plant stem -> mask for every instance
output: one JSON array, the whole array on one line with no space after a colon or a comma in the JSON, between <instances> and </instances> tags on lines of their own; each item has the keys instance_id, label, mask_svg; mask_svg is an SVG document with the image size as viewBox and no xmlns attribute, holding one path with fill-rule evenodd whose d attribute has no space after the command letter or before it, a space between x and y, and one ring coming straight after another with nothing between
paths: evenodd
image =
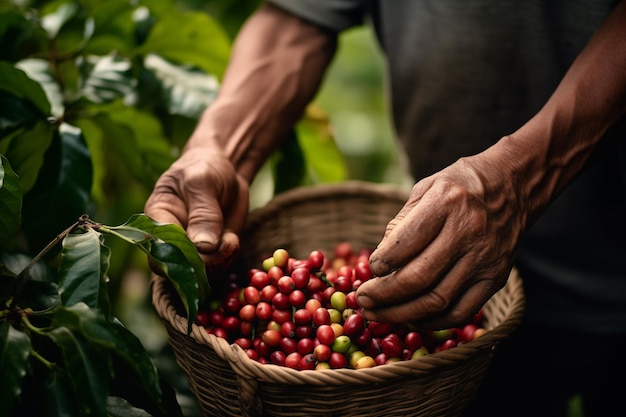
<instances>
[{"instance_id":1,"label":"plant stem","mask_svg":"<svg viewBox=\"0 0 626 417\"><path fill-rule=\"evenodd\" d=\"M77 222L76 222L59 234L39 252L23 270L18 274L17 278L19 282L18 286L15 291L11 303L14 304L22 290L25 284L30 278L30 271L41 259L47 253L70 233L75 229L89 220L88 216L82 215Z\"/></svg>"}]
</instances>

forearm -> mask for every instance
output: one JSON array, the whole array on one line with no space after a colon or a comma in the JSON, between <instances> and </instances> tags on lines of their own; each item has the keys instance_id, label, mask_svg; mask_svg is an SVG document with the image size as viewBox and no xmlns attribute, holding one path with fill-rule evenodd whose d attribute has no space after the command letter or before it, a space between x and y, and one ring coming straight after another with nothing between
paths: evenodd
<instances>
[{"instance_id":1,"label":"forearm","mask_svg":"<svg viewBox=\"0 0 626 417\"><path fill-rule=\"evenodd\" d=\"M506 172L510 172L512 178L517 178L517 195L526 207L527 223L531 223L538 216L554 197L560 193L579 172L605 133L626 111L626 2L622 1L594 35L586 47L576 59L551 97L538 114L517 131L504 138L486 152L506 162Z\"/></svg>"},{"instance_id":2,"label":"forearm","mask_svg":"<svg viewBox=\"0 0 626 417\"><path fill-rule=\"evenodd\" d=\"M218 96L212 106L206 110L184 151L191 151L198 147L208 147L221 150L233 164L240 175L250 182L269 155L301 116L306 106L313 98L322 81L323 75L336 50L336 35L314 26L271 6L263 6L246 23L239 34L233 48L231 59Z\"/></svg>"}]
</instances>

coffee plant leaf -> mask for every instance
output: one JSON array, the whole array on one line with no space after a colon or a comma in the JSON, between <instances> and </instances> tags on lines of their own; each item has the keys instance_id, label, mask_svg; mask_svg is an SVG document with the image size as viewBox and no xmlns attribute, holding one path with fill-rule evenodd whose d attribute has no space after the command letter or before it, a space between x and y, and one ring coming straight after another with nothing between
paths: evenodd
<instances>
[{"instance_id":1,"label":"coffee plant leaf","mask_svg":"<svg viewBox=\"0 0 626 417\"><path fill-rule=\"evenodd\" d=\"M40 415L50 417L64 417L80 415L78 405L73 399L73 394L71 384L66 371L58 367L54 366L52 367L43 369L37 374L38 382L33 388L32 394L31 398L37 399L34 412L24 413L27 415Z\"/></svg>"},{"instance_id":2,"label":"coffee plant leaf","mask_svg":"<svg viewBox=\"0 0 626 417\"><path fill-rule=\"evenodd\" d=\"M19 177L20 182L20 186L24 195L33 187L37 179L40 170L44 163L45 155L53 140L55 133L55 127L46 120L40 120L32 125L21 128L13 133L8 137L0 139L0 154L3 154L10 162L13 169Z\"/></svg>"},{"instance_id":3,"label":"coffee plant leaf","mask_svg":"<svg viewBox=\"0 0 626 417\"><path fill-rule=\"evenodd\" d=\"M30 354L31 344L29 337L23 332L15 329L10 323L4 321L0 323L0 388L0 415L5 416L12 415L12 411L17 398L19 398L22 391L22 381L28 370L28 362Z\"/></svg>"},{"instance_id":4,"label":"coffee plant leaf","mask_svg":"<svg viewBox=\"0 0 626 417\"><path fill-rule=\"evenodd\" d=\"M144 214L135 214L127 222L119 226L100 228L103 233L112 233L134 245L146 253L150 261L158 267L164 275L172 284L180 297L186 311L189 323L189 332L200 303L205 304L209 297L210 290L204 265L194 245L179 225L158 223Z\"/></svg>"},{"instance_id":5,"label":"coffee plant leaf","mask_svg":"<svg viewBox=\"0 0 626 417\"><path fill-rule=\"evenodd\" d=\"M54 77L51 70L50 62L44 59L34 58L30 58L19 61L15 65L15 67L25 72L29 78L37 82L44 91L51 107L50 111L53 116L58 118L62 116L64 111L63 95L59 84Z\"/></svg>"},{"instance_id":6,"label":"coffee plant leaf","mask_svg":"<svg viewBox=\"0 0 626 417\"><path fill-rule=\"evenodd\" d=\"M156 54L172 62L182 65L189 65L200 69L221 79L230 56L230 41L227 34L218 22L206 13L190 11L181 11L177 9L172 9L167 13L158 17L146 40L134 53L141 55Z\"/></svg>"},{"instance_id":7,"label":"coffee plant leaf","mask_svg":"<svg viewBox=\"0 0 626 417\"><path fill-rule=\"evenodd\" d=\"M348 171L345 159L334 138L331 134L330 122L325 114L319 108L309 107L305 115L301 120L296 127L298 142L304 156L307 168L308 175L312 183L339 182L347 179L348 175Z\"/></svg>"},{"instance_id":8,"label":"coffee plant leaf","mask_svg":"<svg viewBox=\"0 0 626 417\"><path fill-rule=\"evenodd\" d=\"M109 320L97 310L91 309L82 302L73 306L56 309L52 315L53 322L57 325L66 327L79 334L91 345L108 353L111 364L113 378L110 391L121 397L126 399L134 405L142 407L155 415L167 415L166 410L171 411L171 407L165 407L164 400L173 401L173 398L167 398L164 394L156 366L138 338L116 319Z\"/></svg>"},{"instance_id":9,"label":"coffee plant leaf","mask_svg":"<svg viewBox=\"0 0 626 417\"><path fill-rule=\"evenodd\" d=\"M51 142L55 127L54 119L49 119L51 108L44 91L38 83L27 76L24 71L16 68L11 64L0 62L0 77L3 81L0 85L0 154L4 155L11 163L13 169L19 177L22 193L26 193L34 184L44 159L44 155Z\"/></svg>"},{"instance_id":10,"label":"coffee plant leaf","mask_svg":"<svg viewBox=\"0 0 626 417\"><path fill-rule=\"evenodd\" d=\"M75 400L82 416L105 416L106 402L112 377L110 353L91 343L78 331L61 324L44 334L56 345L60 352L60 356L56 364L67 371L72 398Z\"/></svg>"},{"instance_id":11,"label":"coffee plant leaf","mask_svg":"<svg viewBox=\"0 0 626 417\"><path fill-rule=\"evenodd\" d=\"M54 133L53 140L44 156L44 160L37 179L31 190L24 195L22 217L28 221L23 221L22 228L28 238L33 250L40 250L55 237L60 230L75 222L78 217L85 213L90 211L91 192L93 173L93 165L83 133L79 128L62 122ZM42 206L46 211L46 216L41 215Z\"/></svg>"},{"instance_id":12,"label":"coffee plant leaf","mask_svg":"<svg viewBox=\"0 0 626 417\"><path fill-rule=\"evenodd\" d=\"M132 138L133 144L131 148L135 150L141 161L139 168L144 172L137 177L145 178L152 183L157 179L159 175L173 163L175 159L169 142L164 133L162 125L154 114L134 107L126 106L119 102L115 102L101 107L101 111L106 114L108 119L117 126L122 126L130 135L119 137L107 137L106 146L110 152L109 146L113 145L117 152L123 153L125 161L129 156L122 152L127 152L129 138Z\"/></svg>"},{"instance_id":13,"label":"coffee plant leaf","mask_svg":"<svg viewBox=\"0 0 626 417\"><path fill-rule=\"evenodd\" d=\"M5 1L0 4L0 61L16 61L33 51L39 50L45 48L48 44L48 39L44 31L38 27L33 27L33 20L27 18L15 3Z\"/></svg>"},{"instance_id":14,"label":"coffee plant leaf","mask_svg":"<svg viewBox=\"0 0 626 417\"><path fill-rule=\"evenodd\" d=\"M90 134L86 139L89 143L91 154L95 161L104 161L99 164L100 172L96 173L97 178L113 180L128 184L128 175L145 186L152 186L158 177L174 161L174 156L159 124L154 115L137 109L125 106L117 101L99 107L96 113L87 118L78 119L73 122L79 126L88 129Z\"/></svg>"},{"instance_id":15,"label":"coffee plant leaf","mask_svg":"<svg viewBox=\"0 0 626 417\"><path fill-rule=\"evenodd\" d=\"M68 234L63 240L61 258L59 269L59 291L63 305L69 307L79 303L85 303L88 307L100 310L107 317L111 316L111 306L108 293L108 284L109 278L107 274L110 263L110 249L104 244L102 234L90 228L83 233L76 233Z\"/></svg>"},{"instance_id":16,"label":"coffee plant leaf","mask_svg":"<svg viewBox=\"0 0 626 417\"><path fill-rule=\"evenodd\" d=\"M0 247L7 249L13 241L12 237L17 229L21 218L22 198L22 194L18 176L11 167L9 162L4 156L0 155Z\"/></svg>"},{"instance_id":17,"label":"coffee plant leaf","mask_svg":"<svg viewBox=\"0 0 626 417\"><path fill-rule=\"evenodd\" d=\"M48 101L46 94L38 82L28 77L25 72L17 68L13 64L6 62L0 62L0 79L3 81L0 84L0 91L7 93L17 98L28 102L32 108L31 113L44 117L50 115L51 111L51 107Z\"/></svg>"},{"instance_id":18,"label":"coffee plant leaf","mask_svg":"<svg viewBox=\"0 0 626 417\"><path fill-rule=\"evenodd\" d=\"M130 60L115 53L109 53L108 55L100 56L86 56L81 69L84 74L84 80L80 89L80 94L89 100L95 103L103 103L110 102L119 98L123 98L132 101L134 93L134 80L132 74L132 66Z\"/></svg>"},{"instance_id":19,"label":"coffee plant leaf","mask_svg":"<svg viewBox=\"0 0 626 417\"><path fill-rule=\"evenodd\" d=\"M194 119L198 119L206 108L212 104L217 95L219 88L219 82L215 76L194 68L174 64L155 54L148 54L144 60L144 66L159 83L160 91L160 98L170 113L179 115Z\"/></svg>"},{"instance_id":20,"label":"coffee plant leaf","mask_svg":"<svg viewBox=\"0 0 626 417\"><path fill-rule=\"evenodd\" d=\"M274 194L280 193L295 187L301 185L305 177L306 171L304 156L298 142L295 130L291 130L286 139L281 144L278 150L272 154L274 173Z\"/></svg>"},{"instance_id":21,"label":"coffee plant leaf","mask_svg":"<svg viewBox=\"0 0 626 417\"><path fill-rule=\"evenodd\" d=\"M60 298L55 276L46 263L41 261L29 266L32 261L32 257L23 254L0 251L0 304L4 306L6 302L13 299L15 305L23 307L28 307L35 311L44 310L48 309L60 303ZM29 265L28 276L28 280L22 281L25 277L18 275ZM23 288L18 294L15 290L23 284Z\"/></svg>"},{"instance_id":22,"label":"coffee plant leaf","mask_svg":"<svg viewBox=\"0 0 626 417\"><path fill-rule=\"evenodd\" d=\"M79 5L73 2L58 2L56 3L49 4L42 9L41 26L45 31L49 39L54 39L58 37L63 27L76 16L79 11Z\"/></svg>"},{"instance_id":23,"label":"coffee plant leaf","mask_svg":"<svg viewBox=\"0 0 626 417\"><path fill-rule=\"evenodd\" d=\"M135 47L135 27L133 14L137 7L133 2L114 0L116 1L100 1L96 6L91 8L89 12L91 18L90 25L93 29L85 46L84 53L90 55L106 55L111 51L116 51L123 53Z\"/></svg>"}]
</instances>

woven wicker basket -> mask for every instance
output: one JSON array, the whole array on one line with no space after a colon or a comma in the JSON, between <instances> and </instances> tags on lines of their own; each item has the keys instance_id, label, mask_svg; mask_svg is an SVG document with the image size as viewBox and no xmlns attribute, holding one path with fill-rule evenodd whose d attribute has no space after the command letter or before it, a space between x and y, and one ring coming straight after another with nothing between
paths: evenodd
<instances>
[{"instance_id":1,"label":"woven wicker basket","mask_svg":"<svg viewBox=\"0 0 626 417\"><path fill-rule=\"evenodd\" d=\"M520 320L524 304L521 279L514 268L506 285L484 307L486 326L490 331L478 339L452 349L410 360L361 370L343 369L320 371L297 371L289 368L259 363L249 359L242 349L208 333L194 324L190 336L186 333L188 322L166 279L155 275L152 281L153 304L165 325L178 363L183 370L205 415L218 417L231 416L385 416L458 416L472 398L490 362L494 348L516 328ZM330 251L338 241L350 241L357 247L374 247L381 238L387 223L397 213L409 194L391 186L358 182L348 182L338 185L324 185L300 188L277 196L266 206L251 213L247 229L242 235L241 266L259 266L259 261L267 252L279 247L286 248L292 256L303 257L315 248Z\"/></svg>"}]
</instances>

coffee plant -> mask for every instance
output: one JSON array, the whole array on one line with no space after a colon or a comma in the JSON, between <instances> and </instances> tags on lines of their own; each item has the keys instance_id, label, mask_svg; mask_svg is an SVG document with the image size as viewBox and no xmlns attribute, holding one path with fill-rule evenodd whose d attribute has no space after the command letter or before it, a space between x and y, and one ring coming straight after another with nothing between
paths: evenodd
<instances>
[{"instance_id":1,"label":"coffee plant","mask_svg":"<svg viewBox=\"0 0 626 417\"><path fill-rule=\"evenodd\" d=\"M236 10L253 11L257 1L91 0L0 0L0 416L110 416L181 415L173 390L163 380L139 339L115 316L114 303L125 268L137 262L135 254L143 254L141 266L149 273L148 261L163 272L183 300L189 317L195 317L198 306L210 293L203 266L181 228L157 223L140 213L156 179L174 161L201 114L215 99L229 57L232 37L245 16L237 16ZM343 162L323 118L305 117L268 163L276 192L304 183L341 180L344 176ZM323 159L310 155L323 152Z\"/></svg>"}]
</instances>

